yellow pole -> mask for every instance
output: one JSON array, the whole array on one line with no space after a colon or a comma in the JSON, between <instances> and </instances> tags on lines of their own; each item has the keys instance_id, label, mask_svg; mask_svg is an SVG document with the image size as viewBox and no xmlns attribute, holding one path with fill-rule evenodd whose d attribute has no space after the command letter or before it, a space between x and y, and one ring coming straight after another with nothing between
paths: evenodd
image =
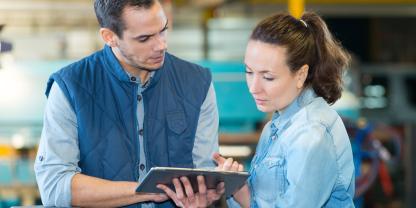
<instances>
[{"instance_id":1,"label":"yellow pole","mask_svg":"<svg viewBox=\"0 0 416 208\"><path fill-rule=\"evenodd\" d=\"M304 11L305 4L305 0L288 0L288 9L291 15L298 19L300 19Z\"/></svg>"}]
</instances>

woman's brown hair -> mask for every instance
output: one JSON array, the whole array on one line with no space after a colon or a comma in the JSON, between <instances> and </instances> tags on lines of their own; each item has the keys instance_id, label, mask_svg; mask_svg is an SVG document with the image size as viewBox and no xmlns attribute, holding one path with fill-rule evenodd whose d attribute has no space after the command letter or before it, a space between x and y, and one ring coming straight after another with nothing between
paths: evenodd
<instances>
[{"instance_id":1,"label":"woman's brown hair","mask_svg":"<svg viewBox=\"0 0 416 208\"><path fill-rule=\"evenodd\" d=\"M311 86L318 96L323 97L330 105L340 98L342 91L342 78L343 72L349 62L350 58L349 54L344 50L339 42L333 38L324 21L316 14L312 12L306 12L299 20L289 14L283 13L273 15L263 20L256 26L251 35L250 39L281 46L287 48L287 64L294 73L307 63L309 67L308 75L305 82L305 86Z\"/></svg>"}]
</instances>

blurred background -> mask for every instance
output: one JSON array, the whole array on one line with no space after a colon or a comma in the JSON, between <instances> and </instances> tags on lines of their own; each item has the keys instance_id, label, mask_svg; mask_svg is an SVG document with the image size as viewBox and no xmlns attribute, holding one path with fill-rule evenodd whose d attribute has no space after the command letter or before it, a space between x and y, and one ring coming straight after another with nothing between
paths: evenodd
<instances>
[{"instance_id":1,"label":"blurred background","mask_svg":"<svg viewBox=\"0 0 416 208\"><path fill-rule=\"evenodd\" d=\"M353 63L345 77L345 91L341 99L333 106L343 118L351 139L356 169L356 207L416 207L416 0L203 0L161 0L172 24L168 35L169 51L178 56L208 67L212 70L220 115L220 151L222 155L238 158L248 169L261 129L270 116L259 112L249 94L245 82L243 59L246 44L251 31L259 20L278 11L289 11L295 14L305 9L322 15L332 32L353 55ZM0 198L0 208L21 205L41 205L32 168L42 128L43 111L46 100L44 93L48 76L54 71L103 47L98 31L99 27L93 9L93 0L0 0ZM225 207L225 203L219 202L216 206Z\"/></svg>"}]
</instances>

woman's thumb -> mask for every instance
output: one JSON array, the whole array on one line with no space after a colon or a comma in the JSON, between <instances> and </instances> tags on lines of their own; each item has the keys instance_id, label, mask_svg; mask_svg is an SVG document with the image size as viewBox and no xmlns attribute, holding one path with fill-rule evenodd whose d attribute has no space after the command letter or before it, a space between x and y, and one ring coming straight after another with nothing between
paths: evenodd
<instances>
[{"instance_id":1,"label":"woman's thumb","mask_svg":"<svg viewBox=\"0 0 416 208\"><path fill-rule=\"evenodd\" d=\"M226 159L219 154L218 152L215 152L212 157L213 159L217 164L218 165L222 165L225 161Z\"/></svg>"}]
</instances>

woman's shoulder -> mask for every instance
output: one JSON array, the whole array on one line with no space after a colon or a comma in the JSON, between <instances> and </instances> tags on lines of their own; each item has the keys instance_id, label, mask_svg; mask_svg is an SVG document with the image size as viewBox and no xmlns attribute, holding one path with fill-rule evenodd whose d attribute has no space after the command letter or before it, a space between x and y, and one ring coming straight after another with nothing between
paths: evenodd
<instances>
[{"instance_id":1,"label":"woman's shoulder","mask_svg":"<svg viewBox=\"0 0 416 208\"><path fill-rule=\"evenodd\" d=\"M316 97L309 103L302 108L292 119L292 123L296 123L301 126L321 125L327 129L331 129L336 122L340 118L337 112L329 106L327 102L321 97Z\"/></svg>"}]
</instances>

